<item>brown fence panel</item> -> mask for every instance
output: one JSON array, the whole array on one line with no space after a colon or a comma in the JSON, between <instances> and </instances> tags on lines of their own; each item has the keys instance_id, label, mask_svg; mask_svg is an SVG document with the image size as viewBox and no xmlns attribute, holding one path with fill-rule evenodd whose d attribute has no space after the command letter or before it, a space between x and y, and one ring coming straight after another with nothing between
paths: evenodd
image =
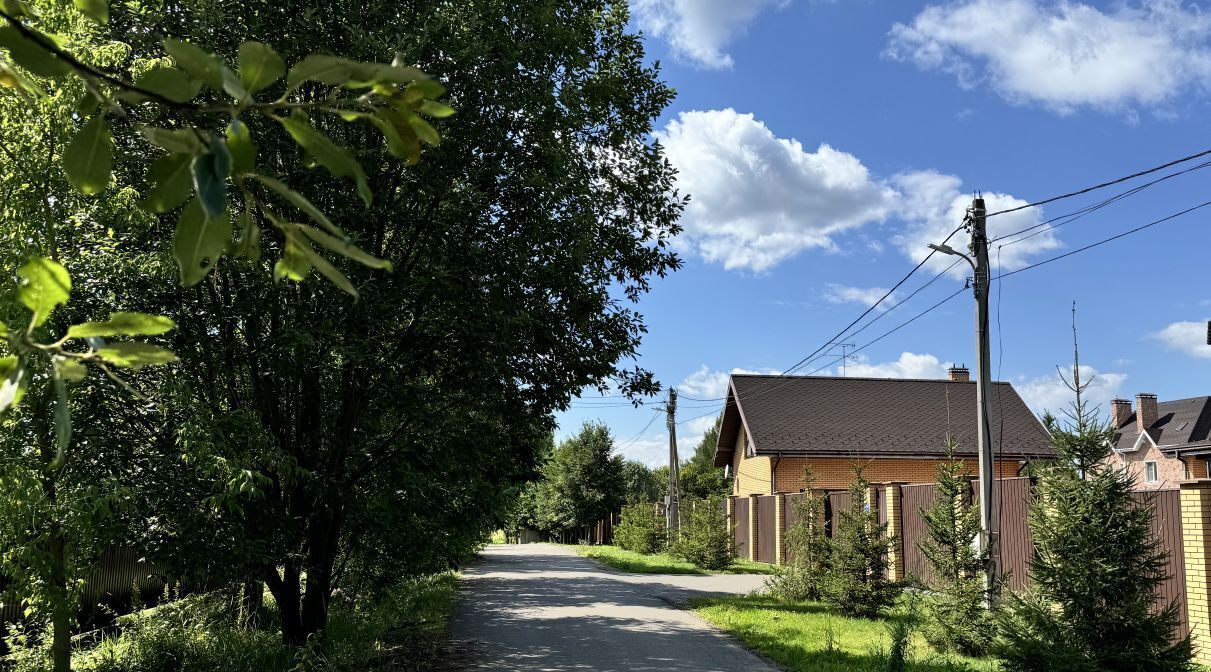
<instances>
[{"instance_id":1,"label":"brown fence panel","mask_svg":"<svg viewBox=\"0 0 1211 672\"><path fill-rule=\"evenodd\" d=\"M757 561L772 564L776 563L776 496L764 496L757 499L758 534L757 555Z\"/></svg>"},{"instance_id":2,"label":"brown fence panel","mask_svg":"<svg viewBox=\"0 0 1211 672\"><path fill-rule=\"evenodd\" d=\"M928 532L920 511L928 508L934 503L936 492L936 484L916 484L901 486L902 495L902 545L904 556L904 567L906 574L926 582L933 578L928 560L919 548L919 543L928 537Z\"/></svg>"},{"instance_id":3,"label":"brown fence panel","mask_svg":"<svg viewBox=\"0 0 1211 672\"><path fill-rule=\"evenodd\" d=\"M1137 492L1133 494L1138 503L1143 504L1150 502L1156 507L1152 519L1151 531L1167 554L1166 579L1159 588L1156 601L1156 609L1162 609L1174 602L1178 603L1180 620L1177 635L1179 639L1185 637L1189 632L1189 626L1186 599L1186 583L1180 502L1180 491L1176 489L1148 492Z\"/></svg>"},{"instance_id":4,"label":"brown fence panel","mask_svg":"<svg viewBox=\"0 0 1211 672\"><path fill-rule=\"evenodd\" d=\"M802 501L807 495L803 493L793 493L785 495L784 513L785 519L786 532L789 532L799 519L796 510L796 504ZM786 562L790 563L793 559L793 550L789 544L786 546Z\"/></svg>"},{"instance_id":5,"label":"brown fence panel","mask_svg":"<svg viewBox=\"0 0 1211 672\"><path fill-rule=\"evenodd\" d=\"M748 558L749 524L749 497L735 497L735 524L734 531L737 556L740 558Z\"/></svg>"},{"instance_id":6,"label":"brown fence panel","mask_svg":"<svg viewBox=\"0 0 1211 672\"><path fill-rule=\"evenodd\" d=\"M852 504L852 497L848 490L841 490L829 492L826 498L826 534L830 537L833 535L835 524L841 511L848 511Z\"/></svg>"}]
</instances>

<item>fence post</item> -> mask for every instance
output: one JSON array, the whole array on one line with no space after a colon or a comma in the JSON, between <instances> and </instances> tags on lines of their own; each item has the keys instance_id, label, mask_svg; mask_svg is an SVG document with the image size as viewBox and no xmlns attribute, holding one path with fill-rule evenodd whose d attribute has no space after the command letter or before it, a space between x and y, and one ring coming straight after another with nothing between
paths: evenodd
<instances>
[{"instance_id":1,"label":"fence post","mask_svg":"<svg viewBox=\"0 0 1211 672\"><path fill-rule=\"evenodd\" d=\"M749 536L748 559L755 562L758 556L759 531L758 528L758 494L750 494L748 515L749 519Z\"/></svg>"},{"instance_id":2,"label":"fence post","mask_svg":"<svg viewBox=\"0 0 1211 672\"><path fill-rule=\"evenodd\" d=\"M888 578L892 581L899 581L905 579L905 545L906 541L903 536L902 487L907 482L887 482L884 487L887 519L887 537L892 540L888 556Z\"/></svg>"},{"instance_id":3,"label":"fence post","mask_svg":"<svg viewBox=\"0 0 1211 672\"><path fill-rule=\"evenodd\" d=\"M728 529L732 531L733 539L734 542L734 532L736 525L736 496L728 496L726 500L726 514Z\"/></svg>"},{"instance_id":4,"label":"fence post","mask_svg":"<svg viewBox=\"0 0 1211 672\"><path fill-rule=\"evenodd\" d=\"M1195 661L1204 665L1211 664L1211 587L1208 580L1208 558L1211 554L1211 479L1195 480L1180 483L1180 498L1184 561L1186 576L1186 600L1190 635L1195 651Z\"/></svg>"},{"instance_id":5,"label":"fence post","mask_svg":"<svg viewBox=\"0 0 1211 672\"><path fill-rule=\"evenodd\" d=\"M781 493L775 493L775 565L784 565L786 561L786 524L785 507L786 501L785 494Z\"/></svg>"}]
</instances>

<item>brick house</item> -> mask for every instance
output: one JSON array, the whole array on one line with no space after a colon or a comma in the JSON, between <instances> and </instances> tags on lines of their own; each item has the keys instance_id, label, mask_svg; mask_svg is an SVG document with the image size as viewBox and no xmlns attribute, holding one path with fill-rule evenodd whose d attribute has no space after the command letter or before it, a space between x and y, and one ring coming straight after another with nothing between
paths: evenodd
<instances>
[{"instance_id":1,"label":"brick house","mask_svg":"<svg viewBox=\"0 0 1211 672\"><path fill-rule=\"evenodd\" d=\"M1128 470L1135 476L1138 489L1174 488L1182 480L1209 477L1207 460L1211 455L1211 396L1160 402L1155 394L1138 394L1134 410L1130 400L1116 399L1111 402L1111 422L1117 433L1111 463Z\"/></svg>"},{"instance_id":2,"label":"brick house","mask_svg":"<svg viewBox=\"0 0 1211 672\"><path fill-rule=\"evenodd\" d=\"M817 479L816 488L840 489L850 485L853 465L862 465L867 481L925 483L935 481L937 461L945 454L944 441L948 432L960 440L960 456L967 461L972 474L978 473L976 387L966 368L954 367L944 380L887 379L839 377L787 377L732 374L715 454L715 466L728 467L735 495L797 492L803 488L804 467L810 465ZM991 428L1003 440L995 460L997 477L1017 476L1027 460L1053 456L1045 429L1009 383L993 383Z\"/></svg>"}]
</instances>

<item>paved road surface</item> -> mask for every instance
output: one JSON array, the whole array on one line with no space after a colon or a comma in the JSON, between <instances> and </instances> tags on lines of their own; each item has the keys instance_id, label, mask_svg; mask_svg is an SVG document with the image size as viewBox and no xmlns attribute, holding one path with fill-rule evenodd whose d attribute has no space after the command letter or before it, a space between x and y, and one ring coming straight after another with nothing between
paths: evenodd
<instances>
[{"instance_id":1,"label":"paved road surface","mask_svg":"<svg viewBox=\"0 0 1211 672\"><path fill-rule=\"evenodd\" d=\"M726 593L746 593L761 586L764 577L752 575L641 575L618 572L576 555L573 549L542 544L488 546L479 560L467 569L451 618L451 645L455 669L476 670L638 672L657 671L732 672L771 672L775 670L692 614L677 607L690 597Z\"/></svg>"}]
</instances>

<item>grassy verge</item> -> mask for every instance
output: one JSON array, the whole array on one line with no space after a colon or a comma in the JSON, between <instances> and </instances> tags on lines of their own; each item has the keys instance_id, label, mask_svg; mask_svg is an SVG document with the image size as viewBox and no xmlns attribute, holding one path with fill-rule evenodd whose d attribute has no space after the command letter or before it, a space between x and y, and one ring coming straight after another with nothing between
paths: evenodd
<instances>
[{"instance_id":1,"label":"grassy verge","mask_svg":"<svg viewBox=\"0 0 1211 672\"><path fill-rule=\"evenodd\" d=\"M445 638L447 619L458 578L456 574L446 573L405 580L380 603L373 605L334 605L325 635L312 646L298 650L283 646L272 600L268 595L256 629L237 628L238 601L230 591L194 595L122 618L120 630L73 652L72 669L87 672L143 672L165 670L177 672L286 672L296 669L428 671L440 660ZM9 661L13 672L40 672L50 668L45 643L30 642L15 649Z\"/></svg>"},{"instance_id":2,"label":"grassy verge","mask_svg":"<svg viewBox=\"0 0 1211 672\"><path fill-rule=\"evenodd\" d=\"M605 546L576 546L578 555L590 558L615 569L636 573L665 574L707 574L712 573L700 569L688 562L665 554L644 555L609 545ZM773 570L771 565L739 559L735 565L721 573L740 574L770 574Z\"/></svg>"},{"instance_id":3,"label":"grassy verge","mask_svg":"<svg viewBox=\"0 0 1211 672\"><path fill-rule=\"evenodd\" d=\"M889 620L869 620L849 618L830 613L825 606L815 603L793 603L766 596L692 599L691 605L701 617L723 630L738 637L745 645L793 671L830 672L873 672L887 669L886 652L890 645ZM913 641L907 670L914 672L958 672L962 671L993 672L1000 668L995 660L937 655L917 636ZM903 619L904 613L893 613L888 619Z\"/></svg>"}]
</instances>

